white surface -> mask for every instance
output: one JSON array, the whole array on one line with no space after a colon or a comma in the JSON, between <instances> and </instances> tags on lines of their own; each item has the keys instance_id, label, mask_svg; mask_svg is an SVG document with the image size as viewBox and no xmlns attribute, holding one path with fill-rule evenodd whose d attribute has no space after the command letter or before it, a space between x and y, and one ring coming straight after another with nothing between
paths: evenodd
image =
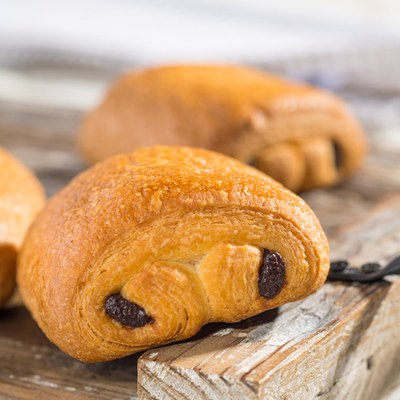
<instances>
[{"instance_id":1,"label":"white surface","mask_svg":"<svg viewBox=\"0 0 400 400\"><path fill-rule=\"evenodd\" d=\"M27 76L26 74L15 72L10 70L0 69L0 101L11 103L30 105L30 104L47 107L80 110L88 110L96 106L100 101L108 85L106 82L69 77L43 77Z\"/></svg>"},{"instance_id":2,"label":"white surface","mask_svg":"<svg viewBox=\"0 0 400 400\"><path fill-rule=\"evenodd\" d=\"M298 54L321 52L380 40L400 34L399 20L400 12L400 2L386 0L343 0L329 1L307 0L274 0L270 1L254 0L146 0L11 0L1 0L0 5L0 51L4 51L2 58L34 55L35 53L56 51L78 57L82 55L143 63L190 60L232 60L253 61L268 60Z\"/></svg>"},{"instance_id":3,"label":"white surface","mask_svg":"<svg viewBox=\"0 0 400 400\"><path fill-rule=\"evenodd\" d=\"M398 388L392 391L386 396L381 400L400 400L400 387L398 387Z\"/></svg>"}]
</instances>

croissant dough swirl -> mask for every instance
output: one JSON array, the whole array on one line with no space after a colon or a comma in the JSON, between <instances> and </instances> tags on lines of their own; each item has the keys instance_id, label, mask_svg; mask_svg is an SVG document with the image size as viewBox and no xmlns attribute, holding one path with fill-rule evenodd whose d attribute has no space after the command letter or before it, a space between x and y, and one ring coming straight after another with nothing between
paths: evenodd
<instances>
[{"instance_id":1,"label":"croissant dough swirl","mask_svg":"<svg viewBox=\"0 0 400 400\"><path fill-rule=\"evenodd\" d=\"M15 285L15 268L17 255L28 227L36 215L44 205L44 193L40 184L28 168L23 165L6 151L0 147L0 306L6 302L13 292Z\"/></svg>"},{"instance_id":2,"label":"croissant dough swirl","mask_svg":"<svg viewBox=\"0 0 400 400\"><path fill-rule=\"evenodd\" d=\"M99 161L113 154L129 151L142 146L161 145L186 145L206 148L224 153L256 167L282 183L291 190L298 191L336 183L359 167L366 153L366 142L364 133L341 101L333 95L320 89L286 80L251 68L228 66L169 66L134 72L122 77L110 90L101 105L86 117L79 136L79 147L90 161Z\"/></svg>"},{"instance_id":3,"label":"croissant dough swirl","mask_svg":"<svg viewBox=\"0 0 400 400\"><path fill-rule=\"evenodd\" d=\"M32 226L25 241L19 263L18 280L23 298L42 329L53 342L70 355L84 361L98 361L114 359L151 347L192 337L205 323L215 321L238 321L287 302L298 300L317 290L325 281L329 266L327 241L318 221L304 201L264 174L231 158L205 150L190 148L154 147L112 157L84 172L51 200Z\"/></svg>"}]
</instances>

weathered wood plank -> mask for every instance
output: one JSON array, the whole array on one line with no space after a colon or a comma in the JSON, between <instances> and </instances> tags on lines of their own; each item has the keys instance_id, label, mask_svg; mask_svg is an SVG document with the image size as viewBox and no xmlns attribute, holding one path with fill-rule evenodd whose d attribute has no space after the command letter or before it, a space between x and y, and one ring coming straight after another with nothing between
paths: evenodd
<instances>
[{"instance_id":1,"label":"weathered wood plank","mask_svg":"<svg viewBox=\"0 0 400 400\"><path fill-rule=\"evenodd\" d=\"M212 399L317 399L377 399L387 390L389 385L400 379L400 279L391 282L382 282L370 285L333 283L326 284L319 292L300 302L284 306L279 309L209 334L203 332L196 340L146 352L139 360L138 369L139 396L144 399L201 399L205 397ZM354 225L345 229L331 240L333 258L346 258L356 265L370 261L386 261L400 254L400 194L385 202Z\"/></svg>"},{"instance_id":2,"label":"weathered wood plank","mask_svg":"<svg viewBox=\"0 0 400 400\"><path fill-rule=\"evenodd\" d=\"M34 170L46 188L48 195L52 195L64 186L78 173L86 167L84 162L76 151L75 136L78 129L82 113L74 111L44 109L40 107L5 104L0 103L0 145L7 148Z\"/></svg>"},{"instance_id":3,"label":"weathered wood plank","mask_svg":"<svg viewBox=\"0 0 400 400\"><path fill-rule=\"evenodd\" d=\"M94 364L84 364L73 359L59 350L49 342L25 309L21 306L13 306L0 312L0 398L13 399L31 399L35 398L48 399L110 399L114 398L123 399L134 399L136 391L136 369L137 357L130 357L113 362Z\"/></svg>"}]
</instances>

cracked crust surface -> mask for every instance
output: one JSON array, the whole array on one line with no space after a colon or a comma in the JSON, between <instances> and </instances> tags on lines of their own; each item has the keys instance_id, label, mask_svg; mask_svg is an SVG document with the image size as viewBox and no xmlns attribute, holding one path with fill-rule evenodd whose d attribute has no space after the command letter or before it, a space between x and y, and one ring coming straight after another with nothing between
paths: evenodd
<instances>
[{"instance_id":1,"label":"cracked crust surface","mask_svg":"<svg viewBox=\"0 0 400 400\"><path fill-rule=\"evenodd\" d=\"M22 296L34 317L49 338L70 355L85 361L99 361L117 358L148 348L191 337L206 323L214 321L238 321L287 302L298 300L317 290L325 281L329 266L327 241L316 217L304 201L262 173L231 158L205 150L181 147L154 147L112 157L84 172L51 200L32 226L27 236L19 262L18 279ZM258 287L263 248L278 252L285 260L286 274L282 290L272 300L261 297ZM105 312L104 305L107 298L116 293L143 308L154 322L133 329L114 320Z\"/></svg>"}]
</instances>

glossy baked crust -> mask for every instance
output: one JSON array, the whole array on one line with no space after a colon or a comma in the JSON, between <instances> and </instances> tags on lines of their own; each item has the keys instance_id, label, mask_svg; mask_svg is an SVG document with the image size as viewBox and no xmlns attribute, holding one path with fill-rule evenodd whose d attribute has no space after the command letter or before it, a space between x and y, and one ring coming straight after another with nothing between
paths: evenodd
<instances>
[{"instance_id":1,"label":"glossy baked crust","mask_svg":"<svg viewBox=\"0 0 400 400\"><path fill-rule=\"evenodd\" d=\"M101 160L113 154L130 151L137 147L156 145L186 145L206 148L224 153L260 169L292 190L297 191L334 184L357 169L360 165L366 152L366 142L364 133L341 100L326 91L294 82L250 68L227 66L168 66L130 73L119 79L109 91L101 105L85 118L79 137L79 146L85 156L92 162Z\"/></svg>"},{"instance_id":2,"label":"glossy baked crust","mask_svg":"<svg viewBox=\"0 0 400 400\"><path fill-rule=\"evenodd\" d=\"M24 244L18 268L18 282L24 301L49 339L70 355L84 361L98 361L114 359L151 347L192 337L204 324L213 321L238 321L287 302L296 301L317 290L325 281L328 270L328 245L318 220L304 201L264 174L231 158L202 149L169 147L154 147L112 157L96 165L80 175L50 201L31 227ZM285 263L286 273L283 287L275 297L267 299L260 295L258 285L263 249L281 253ZM152 320L142 327L132 328L111 318L104 307L108 298L115 295L141 307Z\"/></svg>"},{"instance_id":3,"label":"glossy baked crust","mask_svg":"<svg viewBox=\"0 0 400 400\"><path fill-rule=\"evenodd\" d=\"M39 182L28 168L23 165L7 152L0 147L0 306L4 304L11 295L15 286L15 268L17 255L27 230L30 224L38 212L44 206L44 192Z\"/></svg>"}]
</instances>

